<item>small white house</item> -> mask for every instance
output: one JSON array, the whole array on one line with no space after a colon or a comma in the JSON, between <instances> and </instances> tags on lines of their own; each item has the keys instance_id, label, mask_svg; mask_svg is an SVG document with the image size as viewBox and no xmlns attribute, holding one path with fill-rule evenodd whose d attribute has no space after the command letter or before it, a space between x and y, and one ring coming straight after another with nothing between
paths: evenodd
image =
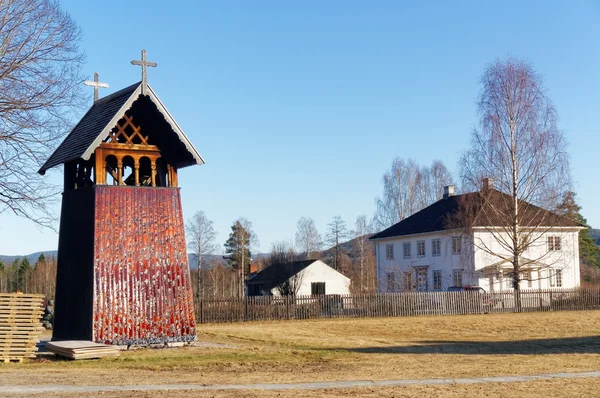
<instances>
[{"instance_id":1,"label":"small white house","mask_svg":"<svg viewBox=\"0 0 600 398\"><path fill-rule=\"evenodd\" d=\"M294 295L301 296L338 294L343 295L350 294L350 279L341 273L320 260L305 260L282 264L275 264L268 267L259 272L246 282L247 289L246 290L248 296L252 296L269 295L273 296Z\"/></svg>"},{"instance_id":2,"label":"small white house","mask_svg":"<svg viewBox=\"0 0 600 398\"><path fill-rule=\"evenodd\" d=\"M502 225L494 224L492 218L480 217L483 208L471 207L472 221L461 219L461 203L481 196L479 191L455 196L453 186L446 186L444 198L370 238L375 243L378 285L378 292L395 292L411 290L424 291L442 291L453 286L480 286L488 292L513 289L513 267L506 245L510 240ZM524 202L528 210L535 213L530 225L520 226L525 248L520 258L520 289L574 288L580 286L580 273L578 236L582 226L568 219ZM488 186L495 196L500 197L504 194Z\"/></svg>"}]
</instances>

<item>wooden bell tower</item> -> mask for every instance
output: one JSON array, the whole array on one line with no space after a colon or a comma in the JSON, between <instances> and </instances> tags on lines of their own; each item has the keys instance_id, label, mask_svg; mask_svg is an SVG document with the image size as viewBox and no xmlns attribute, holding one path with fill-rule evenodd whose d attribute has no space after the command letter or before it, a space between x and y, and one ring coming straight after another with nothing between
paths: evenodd
<instances>
[{"instance_id":1,"label":"wooden bell tower","mask_svg":"<svg viewBox=\"0 0 600 398\"><path fill-rule=\"evenodd\" d=\"M59 240L55 320L53 340L81 339L113 344L143 344L193 341L195 337L194 310L177 173L180 168L205 163L201 157L146 81L146 66L157 66L147 60L143 50L142 61L131 61L143 68L142 81L101 99L97 99L98 81L86 83L95 87L95 102L40 170L41 175L51 167L64 163L64 183Z\"/></svg>"}]
</instances>

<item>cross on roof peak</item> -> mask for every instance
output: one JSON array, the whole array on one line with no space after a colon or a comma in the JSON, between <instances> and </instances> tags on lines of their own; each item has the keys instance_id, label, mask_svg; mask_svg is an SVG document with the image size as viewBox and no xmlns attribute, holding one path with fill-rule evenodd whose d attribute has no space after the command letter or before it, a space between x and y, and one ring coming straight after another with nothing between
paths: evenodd
<instances>
[{"instance_id":1,"label":"cross on roof peak","mask_svg":"<svg viewBox=\"0 0 600 398\"><path fill-rule=\"evenodd\" d=\"M103 83L99 82L99 74L96 72L94 72L94 78L93 82L88 80L84 81L84 84L88 86L92 86L94 89L94 102L98 100L99 98L99 88L107 88L110 86L106 83Z\"/></svg>"},{"instance_id":2,"label":"cross on roof peak","mask_svg":"<svg viewBox=\"0 0 600 398\"><path fill-rule=\"evenodd\" d=\"M145 49L144 48L141 52L141 60L132 60L130 64L140 66L142 67L142 94L145 94L145 88L147 84L147 67L157 67L157 63L153 62L147 61L147 54Z\"/></svg>"}]
</instances>

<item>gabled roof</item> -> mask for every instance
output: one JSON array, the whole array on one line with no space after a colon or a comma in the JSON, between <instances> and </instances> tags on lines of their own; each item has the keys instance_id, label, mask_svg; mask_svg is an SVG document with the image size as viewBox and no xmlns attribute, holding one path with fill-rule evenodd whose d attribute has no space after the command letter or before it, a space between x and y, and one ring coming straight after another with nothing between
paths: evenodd
<instances>
[{"instance_id":1,"label":"gabled roof","mask_svg":"<svg viewBox=\"0 0 600 398\"><path fill-rule=\"evenodd\" d=\"M87 161L109 132L131 107L134 102L141 96L142 82L138 82L114 93L95 102L92 106L48 159L38 172L43 175L48 169L67 162L81 158ZM145 93L158 110L175 133L193 159L193 161L179 166L183 167L195 164L204 164L204 160L188 139L177 123L167 110L151 87L147 84Z\"/></svg>"},{"instance_id":2,"label":"gabled roof","mask_svg":"<svg viewBox=\"0 0 600 398\"><path fill-rule=\"evenodd\" d=\"M279 285L292 277L318 260L314 259L298 261L282 264L274 264L257 273L253 278L247 281L248 284L264 284L270 288Z\"/></svg>"},{"instance_id":3,"label":"gabled roof","mask_svg":"<svg viewBox=\"0 0 600 398\"><path fill-rule=\"evenodd\" d=\"M269 289L270 289L281 284L314 263L321 260L315 259L311 259L307 260L298 261L280 264L274 264L257 273L253 278L250 279L245 283L250 284L257 284L264 285ZM347 278L347 277L327 264L322 262L325 265Z\"/></svg>"},{"instance_id":4,"label":"gabled roof","mask_svg":"<svg viewBox=\"0 0 600 398\"><path fill-rule=\"evenodd\" d=\"M488 216L495 212L486 212L486 217L482 217L483 210L492 203L505 203L511 197L495 189L491 189L488 196L484 197L480 192L473 192L460 195L456 195L440 200L386 229L374 235L369 239L374 240L392 237L440 231L469 227L502 227L502 220ZM546 227L582 227L582 225L569 219L528 203L520 201L525 211L525 221L523 226L531 226L542 225Z\"/></svg>"}]
</instances>

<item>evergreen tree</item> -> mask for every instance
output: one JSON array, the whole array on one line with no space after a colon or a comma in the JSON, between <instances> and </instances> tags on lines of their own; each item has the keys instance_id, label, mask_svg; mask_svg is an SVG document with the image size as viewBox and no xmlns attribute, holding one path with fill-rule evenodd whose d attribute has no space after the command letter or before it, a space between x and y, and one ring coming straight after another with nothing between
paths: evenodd
<instances>
[{"instance_id":1,"label":"evergreen tree","mask_svg":"<svg viewBox=\"0 0 600 398\"><path fill-rule=\"evenodd\" d=\"M29 273L31 266L29 261L27 257L23 257L18 267L17 290L24 292L27 291L27 281Z\"/></svg>"},{"instance_id":2,"label":"evergreen tree","mask_svg":"<svg viewBox=\"0 0 600 398\"><path fill-rule=\"evenodd\" d=\"M21 262L20 258L15 258L15 259L12 263L9 270L8 291L10 293L15 292L19 289L18 280L18 274Z\"/></svg>"},{"instance_id":3,"label":"evergreen tree","mask_svg":"<svg viewBox=\"0 0 600 398\"><path fill-rule=\"evenodd\" d=\"M251 245L251 233L244 227L240 221L236 221L231 227L232 231L225 245L228 263L238 274L240 282L239 281L238 296L243 297L245 279L249 273L251 258L250 243Z\"/></svg>"},{"instance_id":4,"label":"evergreen tree","mask_svg":"<svg viewBox=\"0 0 600 398\"><path fill-rule=\"evenodd\" d=\"M7 291L6 280L7 282L6 273L6 267L4 263L0 259L0 293L6 293Z\"/></svg>"},{"instance_id":5,"label":"evergreen tree","mask_svg":"<svg viewBox=\"0 0 600 398\"><path fill-rule=\"evenodd\" d=\"M579 241L580 259L582 263L600 268L600 249L590 235L590 227L587 223L587 220L580 214L581 208L576 202L575 199L576 193L569 191L564 196L562 201L557 208L557 213L581 224L587 227L586 229L580 231L579 236Z\"/></svg>"},{"instance_id":6,"label":"evergreen tree","mask_svg":"<svg viewBox=\"0 0 600 398\"><path fill-rule=\"evenodd\" d=\"M37 267L38 264L44 264L46 261L44 253L41 253L36 262L35 266Z\"/></svg>"}]
</instances>

